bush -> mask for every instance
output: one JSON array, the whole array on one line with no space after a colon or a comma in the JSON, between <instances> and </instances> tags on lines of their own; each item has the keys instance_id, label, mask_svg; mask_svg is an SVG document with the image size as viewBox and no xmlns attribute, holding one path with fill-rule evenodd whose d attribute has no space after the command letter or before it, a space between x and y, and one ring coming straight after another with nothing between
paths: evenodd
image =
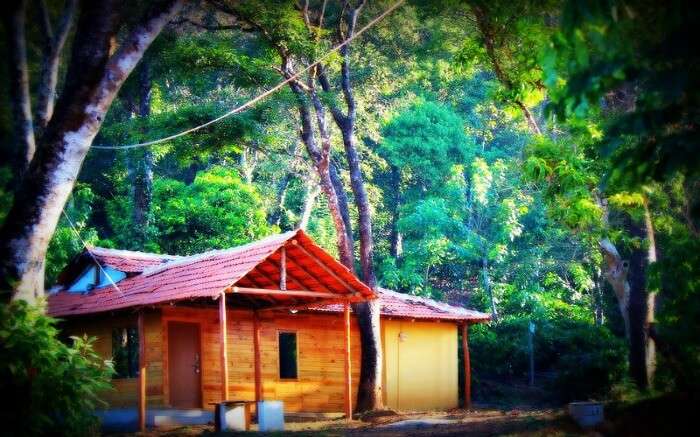
<instances>
[{"instance_id":1,"label":"bush","mask_svg":"<svg viewBox=\"0 0 700 437\"><path fill-rule=\"evenodd\" d=\"M111 362L102 360L93 350L93 338L72 337L72 346L60 341L56 327L56 320L43 314L40 307L31 306L22 301L6 304L0 304L0 394L6 402L4 408L0 409L0 425L5 433L12 435L91 435L97 433L99 422L93 413L96 407L102 403L97 396L97 392L109 389L112 370Z\"/></svg>"},{"instance_id":2,"label":"bush","mask_svg":"<svg viewBox=\"0 0 700 437\"><path fill-rule=\"evenodd\" d=\"M626 359L624 342L612 335L608 329L600 326L577 326L573 323L569 323L569 329L562 329L555 343L556 348L562 350L552 364L552 368L557 376L552 386L553 390L562 401L597 399L608 397L613 386L622 380L626 373Z\"/></svg>"},{"instance_id":3,"label":"bush","mask_svg":"<svg viewBox=\"0 0 700 437\"><path fill-rule=\"evenodd\" d=\"M546 389L548 400L557 402L606 397L612 387L621 381L625 373L625 352L624 341L616 337L605 327L574 318L554 317L535 320L537 327L534 339L536 386ZM526 384L529 368L529 356L527 341L529 318L524 316L509 316L489 325L475 325L470 332L471 357L477 395L491 397L494 393L480 393L477 381L482 380L499 381L503 383L518 381L522 384Z\"/></svg>"}]
</instances>

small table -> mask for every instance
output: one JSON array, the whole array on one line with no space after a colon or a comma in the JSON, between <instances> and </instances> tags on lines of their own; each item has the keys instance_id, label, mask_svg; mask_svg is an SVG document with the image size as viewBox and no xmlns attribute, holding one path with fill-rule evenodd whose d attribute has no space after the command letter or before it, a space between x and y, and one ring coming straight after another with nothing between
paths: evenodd
<instances>
[{"instance_id":1,"label":"small table","mask_svg":"<svg viewBox=\"0 0 700 437\"><path fill-rule=\"evenodd\" d=\"M250 430L251 416L251 405L255 404L255 401L232 400L225 400L220 402L213 402L208 405L215 405L215 423L216 431L219 432L231 430L241 431L245 430L246 431ZM238 407L243 407L243 427L237 426L229 426L226 420L226 414L230 411Z\"/></svg>"}]
</instances>

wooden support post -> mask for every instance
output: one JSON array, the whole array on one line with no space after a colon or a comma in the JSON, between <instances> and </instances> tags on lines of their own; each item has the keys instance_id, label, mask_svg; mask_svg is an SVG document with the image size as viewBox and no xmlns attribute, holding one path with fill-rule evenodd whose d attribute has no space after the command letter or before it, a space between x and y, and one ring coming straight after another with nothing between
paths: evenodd
<instances>
[{"instance_id":1,"label":"wooden support post","mask_svg":"<svg viewBox=\"0 0 700 437\"><path fill-rule=\"evenodd\" d=\"M468 326L466 322L462 326L462 344L463 354L464 376L464 408L468 411L471 407L471 382L470 359L469 349L468 342Z\"/></svg>"},{"instance_id":2,"label":"wooden support post","mask_svg":"<svg viewBox=\"0 0 700 437\"><path fill-rule=\"evenodd\" d=\"M226 302L226 293L222 292L220 297L219 306L220 337L221 383L221 391L222 401L229 399L228 380L229 373L228 369L227 348L227 325Z\"/></svg>"},{"instance_id":3,"label":"wooden support post","mask_svg":"<svg viewBox=\"0 0 700 437\"><path fill-rule=\"evenodd\" d=\"M253 320L253 327L254 331L253 335L254 351L254 366L255 388L255 399L257 403L263 400L262 372L261 367L260 344L260 323L258 311L254 311Z\"/></svg>"},{"instance_id":4,"label":"wooden support post","mask_svg":"<svg viewBox=\"0 0 700 437\"><path fill-rule=\"evenodd\" d=\"M287 273L286 268L286 249L284 246L281 248L280 271L280 290L287 290L287 284L286 277Z\"/></svg>"},{"instance_id":5,"label":"wooden support post","mask_svg":"<svg viewBox=\"0 0 700 437\"><path fill-rule=\"evenodd\" d=\"M146 376L146 352L145 341L144 318L143 311L139 311L138 316L137 324L139 347L139 366L138 389L138 422L139 430L143 433L146 429Z\"/></svg>"},{"instance_id":6,"label":"wooden support post","mask_svg":"<svg viewBox=\"0 0 700 437\"><path fill-rule=\"evenodd\" d=\"M352 413L353 409L352 404L352 390L351 367L350 323L350 308L349 303L345 302L344 305L344 372L345 385L344 402L346 421L352 421Z\"/></svg>"}]
</instances>

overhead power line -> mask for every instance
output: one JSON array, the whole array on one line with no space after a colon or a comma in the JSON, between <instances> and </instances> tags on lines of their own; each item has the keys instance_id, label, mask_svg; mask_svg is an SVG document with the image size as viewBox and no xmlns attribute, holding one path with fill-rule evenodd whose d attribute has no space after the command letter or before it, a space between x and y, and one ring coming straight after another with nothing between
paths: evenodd
<instances>
[{"instance_id":1,"label":"overhead power line","mask_svg":"<svg viewBox=\"0 0 700 437\"><path fill-rule=\"evenodd\" d=\"M113 287L121 294L124 294L115 282L92 252L89 247L85 241L81 236L77 228L73 222L64 209L63 208L62 212L68 223L70 227L80 242L83 246L84 250L91 256L97 267L108 280ZM95 284L99 286L101 284Z\"/></svg>"},{"instance_id":2,"label":"overhead power line","mask_svg":"<svg viewBox=\"0 0 700 437\"><path fill-rule=\"evenodd\" d=\"M241 112L274 93L312 69L336 52L360 36L366 31L382 20L396 9L403 4L405 0L399 0L382 13L377 16L351 36L335 46L311 64L261 94L241 105L234 108L218 117L207 122L172 135L165 137L145 142L125 145L93 145L92 148L97 149L113 150L118 149L129 149L145 147L169 141L189 134L214 124L222 120Z\"/></svg>"}]
</instances>

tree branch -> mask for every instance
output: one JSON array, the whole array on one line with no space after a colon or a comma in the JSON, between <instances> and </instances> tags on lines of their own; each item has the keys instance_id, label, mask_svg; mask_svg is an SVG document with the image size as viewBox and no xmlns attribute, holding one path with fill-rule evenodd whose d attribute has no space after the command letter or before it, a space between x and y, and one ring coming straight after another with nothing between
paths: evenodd
<instances>
[{"instance_id":1,"label":"tree branch","mask_svg":"<svg viewBox=\"0 0 700 437\"><path fill-rule=\"evenodd\" d=\"M476 19L477 25L481 34L487 54L495 74L500 83L509 91L513 91L515 87L512 81L505 72L502 67L497 54L495 44L496 33L493 28L487 12L480 6L471 3L471 9ZM513 101L521 110L532 132L537 135L541 135L541 130L535 118L529 109L522 100L514 97Z\"/></svg>"},{"instance_id":2,"label":"tree branch","mask_svg":"<svg viewBox=\"0 0 700 437\"><path fill-rule=\"evenodd\" d=\"M5 32L7 41L10 85L10 96L12 108L14 137L20 152L19 167L20 174L26 171L34 155L36 148L31 107L31 102L29 88L29 74L27 60L25 24L26 26L26 0L10 2L8 9L4 11Z\"/></svg>"},{"instance_id":3,"label":"tree branch","mask_svg":"<svg viewBox=\"0 0 700 437\"><path fill-rule=\"evenodd\" d=\"M193 20L188 18L180 18L182 19L172 21L169 23L174 25L189 24L195 27L211 31L237 30L250 30L236 24L226 25L209 25L199 22Z\"/></svg>"},{"instance_id":4,"label":"tree branch","mask_svg":"<svg viewBox=\"0 0 700 437\"><path fill-rule=\"evenodd\" d=\"M38 99L36 108L38 136L46 127L53 114L57 91L58 75L61 53L66 42L77 7L77 0L67 0L55 34L52 33L50 20L44 0L39 2L46 41L43 51L43 57L38 92Z\"/></svg>"}]
</instances>

